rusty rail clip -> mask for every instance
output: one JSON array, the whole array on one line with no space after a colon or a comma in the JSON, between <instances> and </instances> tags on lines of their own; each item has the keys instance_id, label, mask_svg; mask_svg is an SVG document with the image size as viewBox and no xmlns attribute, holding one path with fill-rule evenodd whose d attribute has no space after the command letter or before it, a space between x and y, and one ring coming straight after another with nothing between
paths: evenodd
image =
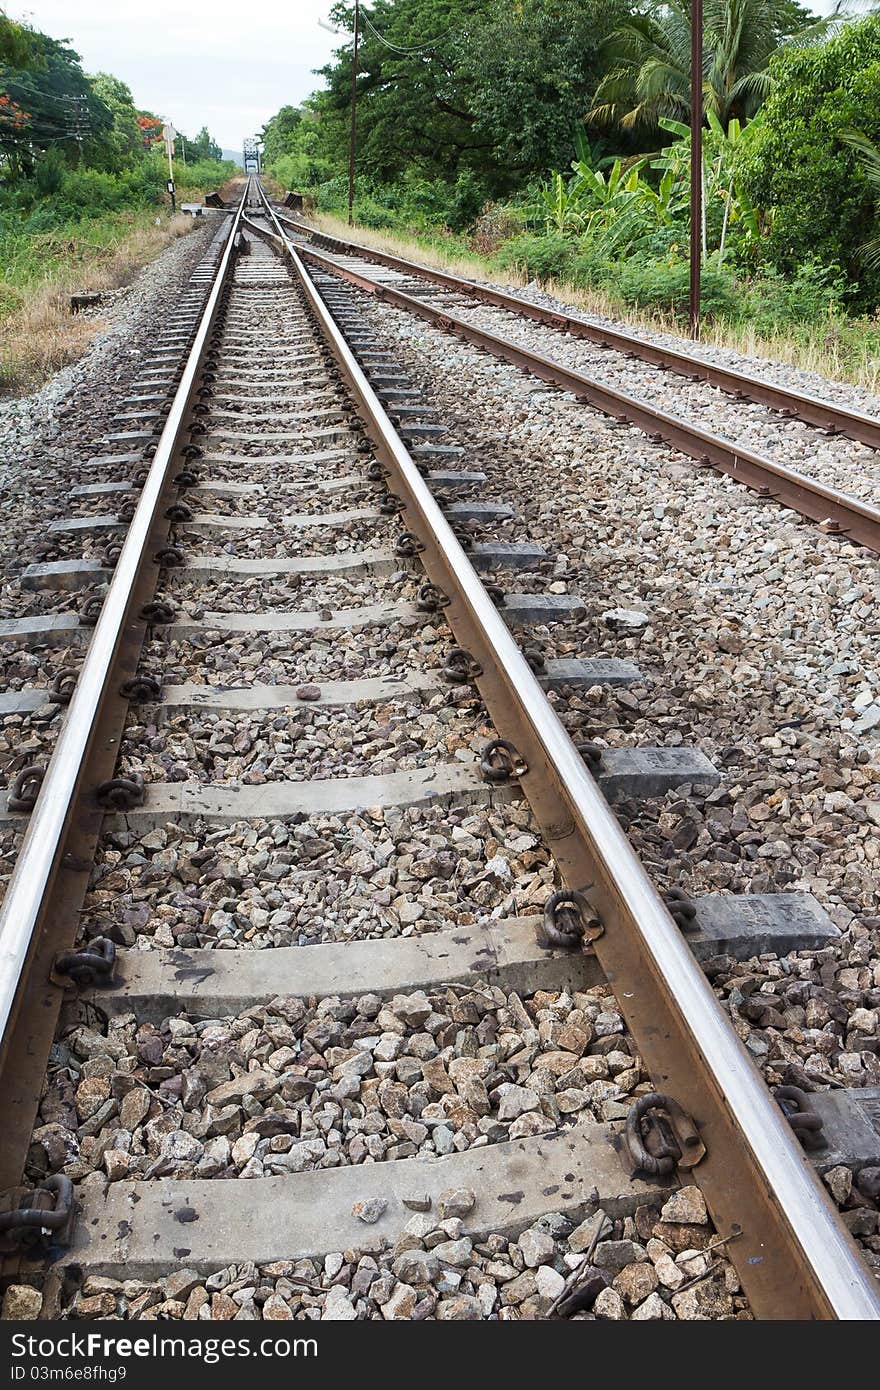
<instances>
[{"instance_id":1,"label":"rusty rail clip","mask_svg":"<svg viewBox=\"0 0 880 1390\"><path fill-rule=\"evenodd\" d=\"M544 652L540 646L534 643L523 646L522 652L524 657L533 673L538 674L546 670L546 660Z\"/></svg>"},{"instance_id":2,"label":"rusty rail clip","mask_svg":"<svg viewBox=\"0 0 880 1390\"><path fill-rule=\"evenodd\" d=\"M119 689L120 696L135 703L147 701L157 700L161 697L162 689L160 681L155 677L149 674L142 674L122 683Z\"/></svg>"},{"instance_id":3,"label":"rusty rail clip","mask_svg":"<svg viewBox=\"0 0 880 1390\"><path fill-rule=\"evenodd\" d=\"M48 696L50 702L64 706L69 704L75 689L78 677L78 669L71 667L65 667L56 672Z\"/></svg>"},{"instance_id":4,"label":"rusty rail clip","mask_svg":"<svg viewBox=\"0 0 880 1390\"><path fill-rule=\"evenodd\" d=\"M604 926L596 917L584 893L578 890L564 888L554 892L545 902L543 921L539 934L540 944L547 947L577 948L584 940L593 941L603 934Z\"/></svg>"},{"instance_id":5,"label":"rusty rail clip","mask_svg":"<svg viewBox=\"0 0 880 1390\"><path fill-rule=\"evenodd\" d=\"M161 548L153 557L155 563L164 568L178 567L184 564L185 557L183 551L177 546L169 545Z\"/></svg>"},{"instance_id":6,"label":"rusty rail clip","mask_svg":"<svg viewBox=\"0 0 880 1390\"><path fill-rule=\"evenodd\" d=\"M528 772L528 764L511 741L497 737L486 744L481 755L480 770L485 780L497 784L502 784L520 778Z\"/></svg>"},{"instance_id":7,"label":"rusty rail clip","mask_svg":"<svg viewBox=\"0 0 880 1390\"><path fill-rule=\"evenodd\" d=\"M87 597L80 606L78 613L79 621L82 626L95 626L103 608L104 598L102 594L94 594Z\"/></svg>"},{"instance_id":8,"label":"rusty rail clip","mask_svg":"<svg viewBox=\"0 0 880 1390\"><path fill-rule=\"evenodd\" d=\"M698 930L696 906L683 890L673 886L664 895L664 900L670 914L681 931L686 932Z\"/></svg>"},{"instance_id":9,"label":"rusty rail clip","mask_svg":"<svg viewBox=\"0 0 880 1390\"><path fill-rule=\"evenodd\" d=\"M73 1220L76 1211L72 1180L63 1174L54 1174L33 1188L19 1187L11 1189L2 1195L2 1204L5 1209L0 1211L0 1251L10 1253L23 1247L31 1247L51 1236L52 1243L67 1247L71 1241Z\"/></svg>"},{"instance_id":10,"label":"rusty rail clip","mask_svg":"<svg viewBox=\"0 0 880 1390\"><path fill-rule=\"evenodd\" d=\"M53 974L64 977L81 989L91 988L97 985L106 985L111 983L116 963L116 944L107 937L97 937L87 945L79 949L60 953L56 958L53 967Z\"/></svg>"},{"instance_id":11,"label":"rusty rail clip","mask_svg":"<svg viewBox=\"0 0 880 1390\"><path fill-rule=\"evenodd\" d=\"M429 581L421 585L418 591L416 605L419 610L429 612L434 612L449 605L451 598L438 586Z\"/></svg>"},{"instance_id":12,"label":"rusty rail clip","mask_svg":"<svg viewBox=\"0 0 880 1390\"><path fill-rule=\"evenodd\" d=\"M136 773L129 777L116 777L98 785L95 790L95 798L99 805L107 809L119 812L127 811L143 804L146 797L146 789L142 774Z\"/></svg>"},{"instance_id":13,"label":"rusty rail clip","mask_svg":"<svg viewBox=\"0 0 880 1390\"><path fill-rule=\"evenodd\" d=\"M823 1119L811 1109L808 1094L796 1086L784 1085L775 1088L774 1095L802 1147L809 1152L819 1151L827 1147L828 1142L823 1133Z\"/></svg>"},{"instance_id":14,"label":"rusty rail clip","mask_svg":"<svg viewBox=\"0 0 880 1390\"><path fill-rule=\"evenodd\" d=\"M181 502L177 502L172 504L165 510L165 518L172 522L177 523L187 522L192 520L193 514L192 510L185 504Z\"/></svg>"},{"instance_id":15,"label":"rusty rail clip","mask_svg":"<svg viewBox=\"0 0 880 1390\"><path fill-rule=\"evenodd\" d=\"M593 742L578 742L576 746L577 751L586 763L590 771L595 774L600 770L605 749L600 745Z\"/></svg>"},{"instance_id":16,"label":"rusty rail clip","mask_svg":"<svg viewBox=\"0 0 880 1390\"><path fill-rule=\"evenodd\" d=\"M411 558L425 550L425 546L412 531L404 531L398 538L395 545L395 554L404 558Z\"/></svg>"},{"instance_id":17,"label":"rusty rail clip","mask_svg":"<svg viewBox=\"0 0 880 1390\"><path fill-rule=\"evenodd\" d=\"M700 1162L706 1151L693 1120L675 1099L663 1093L652 1092L638 1098L628 1112L623 1139L634 1172L642 1172L651 1176L661 1176L669 1173L676 1167L690 1169Z\"/></svg>"},{"instance_id":18,"label":"rusty rail clip","mask_svg":"<svg viewBox=\"0 0 880 1390\"><path fill-rule=\"evenodd\" d=\"M482 674L482 668L469 651L459 647L453 647L448 653L443 668L443 675L453 683L467 684Z\"/></svg>"},{"instance_id":19,"label":"rusty rail clip","mask_svg":"<svg viewBox=\"0 0 880 1390\"><path fill-rule=\"evenodd\" d=\"M382 497L378 504L378 511L383 515L392 516L398 514L405 509L406 503L397 495L389 492Z\"/></svg>"},{"instance_id":20,"label":"rusty rail clip","mask_svg":"<svg viewBox=\"0 0 880 1390\"><path fill-rule=\"evenodd\" d=\"M143 605L140 612L141 619L150 624L170 624L176 616L176 609L168 602L161 600L153 600Z\"/></svg>"},{"instance_id":21,"label":"rusty rail clip","mask_svg":"<svg viewBox=\"0 0 880 1390\"><path fill-rule=\"evenodd\" d=\"M29 813L34 809L46 771L45 767L36 764L27 766L18 772L10 790L7 801L7 806L10 811Z\"/></svg>"}]
</instances>

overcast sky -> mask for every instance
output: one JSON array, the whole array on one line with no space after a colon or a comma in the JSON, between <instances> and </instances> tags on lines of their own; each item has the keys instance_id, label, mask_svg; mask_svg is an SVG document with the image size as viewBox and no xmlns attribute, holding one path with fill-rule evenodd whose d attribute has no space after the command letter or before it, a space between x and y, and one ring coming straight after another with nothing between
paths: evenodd
<instances>
[{"instance_id":1,"label":"overcast sky","mask_svg":"<svg viewBox=\"0 0 880 1390\"><path fill-rule=\"evenodd\" d=\"M223 148L240 151L243 136L255 134L282 104L297 104L321 83L311 71L323 65L340 41L318 25L318 19L327 19L333 0L6 0L7 13L57 38L68 38L88 71L108 70L131 87L136 105L155 112L192 138L204 123ZM820 13L828 13L833 0L813 0L811 8Z\"/></svg>"},{"instance_id":2,"label":"overcast sky","mask_svg":"<svg viewBox=\"0 0 880 1390\"><path fill-rule=\"evenodd\" d=\"M68 38L87 71L109 71L130 85L135 104L170 120L191 139L204 123L222 147L240 151L243 137L255 133L284 104L297 104L321 83L311 70L324 64L341 40L319 26L318 19L327 20L333 0L4 0L7 14L57 38Z\"/></svg>"}]
</instances>

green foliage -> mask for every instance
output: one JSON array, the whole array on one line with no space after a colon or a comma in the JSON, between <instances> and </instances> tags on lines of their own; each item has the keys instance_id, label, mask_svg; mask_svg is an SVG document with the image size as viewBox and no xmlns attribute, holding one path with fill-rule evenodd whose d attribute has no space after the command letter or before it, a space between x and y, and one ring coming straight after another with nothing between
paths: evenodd
<instances>
[{"instance_id":1,"label":"green foliage","mask_svg":"<svg viewBox=\"0 0 880 1390\"><path fill-rule=\"evenodd\" d=\"M137 122L137 114L130 90L124 83L110 74L99 73L87 79L90 89L110 113L111 123L100 142L90 142L89 161L93 166L111 171L124 169L134 163L142 155L142 144Z\"/></svg>"},{"instance_id":2,"label":"green foliage","mask_svg":"<svg viewBox=\"0 0 880 1390\"><path fill-rule=\"evenodd\" d=\"M128 86L110 73L84 74L77 54L65 43L31 29L20 30L25 40L8 42L8 23L0 13L0 122L0 171L7 186L32 179L44 162L123 175L141 166L148 157L138 119L145 114L136 109ZM189 163L220 160L222 153L204 126L195 141L180 140ZM104 207L109 194L104 188L99 206ZM42 187L47 192L46 179L52 179L45 172Z\"/></svg>"},{"instance_id":3,"label":"green foliage","mask_svg":"<svg viewBox=\"0 0 880 1390\"><path fill-rule=\"evenodd\" d=\"M745 132L737 158L735 175L754 207L764 209L761 254L779 273L792 274L814 258L827 265L839 265L852 283L850 295L874 306L880 298L880 270L860 264L859 249L873 234L875 225L874 193L857 153L846 137L854 129L872 144L880 141L880 17L874 16L844 26L839 34L824 45L785 53L770 65L773 88L758 118Z\"/></svg>"},{"instance_id":4,"label":"green foliage","mask_svg":"<svg viewBox=\"0 0 880 1390\"><path fill-rule=\"evenodd\" d=\"M280 159L292 155L297 149L300 137L300 129L304 119L304 112L287 104L263 126L261 133L263 152L263 162L266 167L273 167Z\"/></svg>"},{"instance_id":5,"label":"green foliage","mask_svg":"<svg viewBox=\"0 0 880 1390\"><path fill-rule=\"evenodd\" d=\"M34 56L32 66L21 68L10 65L0 68L0 91L25 117L24 122L0 118L0 157L14 173L31 174L38 154L54 147L70 162L80 161L87 156L95 156L107 143L113 129L114 115L84 75L77 54L65 44L40 33L29 31L29 40Z\"/></svg>"},{"instance_id":6,"label":"green foliage","mask_svg":"<svg viewBox=\"0 0 880 1390\"><path fill-rule=\"evenodd\" d=\"M848 285L838 266L825 266L813 258L799 267L793 276L784 276L770 266L762 267L758 273L741 284L737 310L738 318L753 325L760 335L769 336L775 331L800 323L812 324L839 319L843 314Z\"/></svg>"},{"instance_id":7,"label":"green foliage","mask_svg":"<svg viewBox=\"0 0 880 1390\"><path fill-rule=\"evenodd\" d=\"M568 275L573 265L574 251L570 241L558 233L548 232L544 234L525 233L513 238L502 246L495 258L501 269L512 270L543 281L563 279Z\"/></svg>"},{"instance_id":8,"label":"green foliage","mask_svg":"<svg viewBox=\"0 0 880 1390\"><path fill-rule=\"evenodd\" d=\"M289 106L282 108L262 129L264 166L277 181L287 188L298 190L313 190L319 185L327 182L341 172L342 160L337 151L332 158L327 152L327 132L313 105L308 102L298 111Z\"/></svg>"},{"instance_id":9,"label":"green foliage","mask_svg":"<svg viewBox=\"0 0 880 1390\"><path fill-rule=\"evenodd\" d=\"M31 31L24 26L11 20L0 11L0 64L13 68L24 70L39 66L40 59L36 45L32 41Z\"/></svg>"},{"instance_id":10,"label":"green foliage","mask_svg":"<svg viewBox=\"0 0 880 1390\"><path fill-rule=\"evenodd\" d=\"M462 172L470 171L489 197L497 197L566 158L601 73L598 51L602 38L627 12L625 0L481 0L376 0L362 22L358 86L358 170L369 185L389 186L411 176L454 185ZM342 173L347 152L352 50L346 44L323 72L329 87L315 99L322 151ZM353 4L336 4L332 18L351 33L353 25Z\"/></svg>"},{"instance_id":11,"label":"green foliage","mask_svg":"<svg viewBox=\"0 0 880 1390\"><path fill-rule=\"evenodd\" d=\"M601 52L611 67L600 81L591 117L601 125L620 124L623 129L656 128L662 117L689 119L691 48L690 0L669 0L661 6L647 0L607 40ZM768 63L785 43L817 39L827 28L830 20L817 20L793 0L704 0L703 81L704 107L726 126L731 117L746 118L754 114L769 90Z\"/></svg>"},{"instance_id":12,"label":"green foliage","mask_svg":"<svg viewBox=\"0 0 880 1390\"><path fill-rule=\"evenodd\" d=\"M615 288L626 305L645 310L653 310L683 319L687 316L689 300L689 264L681 260L667 262L633 258L623 263L618 269ZM736 303L735 286L732 273L711 262L703 265L701 281L701 313L710 317L730 315Z\"/></svg>"}]
</instances>

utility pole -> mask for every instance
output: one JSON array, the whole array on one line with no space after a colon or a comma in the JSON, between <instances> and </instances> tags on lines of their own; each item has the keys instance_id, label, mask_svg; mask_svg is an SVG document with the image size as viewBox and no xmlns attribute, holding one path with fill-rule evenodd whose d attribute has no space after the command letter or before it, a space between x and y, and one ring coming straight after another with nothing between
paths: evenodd
<instances>
[{"instance_id":1,"label":"utility pole","mask_svg":"<svg viewBox=\"0 0 880 1390\"><path fill-rule=\"evenodd\" d=\"M702 135L703 113L702 69L703 41L703 0L691 0L691 105L690 128L691 147L690 152L690 249L689 253L690 283L689 308L690 331L692 339L696 341L700 336L701 269L702 255Z\"/></svg>"},{"instance_id":2,"label":"utility pole","mask_svg":"<svg viewBox=\"0 0 880 1390\"><path fill-rule=\"evenodd\" d=\"M348 225L353 226L356 132L356 106L358 63L359 33L359 16L360 0L355 0L352 78L351 86L350 128L348 207Z\"/></svg>"},{"instance_id":3,"label":"utility pole","mask_svg":"<svg viewBox=\"0 0 880 1390\"><path fill-rule=\"evenodd\" d=\"M67 119L66 135L75 140L78 146L78 167L82 168L83 158L83 143L85 135L89 133L90 129L86 97L81 95L61 96L61 100L67 102L70 107L70 113Z\"/></svg>"}]
</instances>

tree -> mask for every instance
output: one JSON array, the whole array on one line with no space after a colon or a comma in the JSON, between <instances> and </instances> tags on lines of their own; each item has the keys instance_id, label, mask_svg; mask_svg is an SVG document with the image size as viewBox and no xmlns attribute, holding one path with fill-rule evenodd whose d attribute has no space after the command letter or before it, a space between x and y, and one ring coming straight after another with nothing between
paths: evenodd
<instances>
[{"instance_id":1,"label":"tree","mask_svg":"<svg viewBox=\"0 0 880 1390\"><path fill-rule=\"evenodd\" d=\"M490 194L507 192L525 180L571 158L592 94L603 70L599 55L600 43L627 13L627 0L378 0L362 17L357 104L359 169L375 182L390 183L402 178L451 181L471 175ZM352 57L350 44L343 47L323 73L329 89L317 99L327 149L343 152L347 146ZM337 4L332 14L338 25L352 29L353 5Z\"/></svg>"},{"instance_id":2,"label":"tree","mask_svg":"<svg viewBox=\"0 0 880 1390\"><path fill-rule=\"evenodd\" d=\"M880 302L880 271L861 262L858 250L875 232L874 195L861 160L846 136L856 130L871 144L880 143L880 17L872 16L846 25L827 43L781 53L771 64L772 88L758 118L746 129L738 151L737 177L752 203L766 211L763 254L778 270L788 274L810 260L841 267L858 288L861 303L874 305Z\"/></svg>"},{"instance_id":3,"label":"tree","mask_svg":"<svg viewBox=\"0 0 880 1390\"><path fill-rule=\"evenodd\" d=\"M286 104L263 127L261 133L264 163L269 166L282 156L295 153L297 134L303 122L303 111Z\"/></svg>"},{"instance_id":4,"label":"tree","mask_svg":"<svg viewBox=\"0 0 880 1390\"><path fill-rule=\"evenodd\" d=\"M205 160L221 160L223 151L210 134L206 126L202 126L194 142L187 142L187 155L192 148L194 157Z\"/></svg>"},{"instance_id":5,"label":"tree","mask_svg":"<svg viewBox=\"0 0 880 1390\"><path fill-rule=\"evenodd\" d=\"M691 0L650 0L611 34L603 50L612 67L599 84L590 118L605 126L619 124L623 129L656 128L660 117L688 120L690 111ZM752 117L770 90L769 62L784 46L813 41L827 29L832 19L815 20L794 0L704 0L703 88L705 105L726 126L731 118L742 120Z\"/></svg>"},{"instance_id":6,"label":"tree","mask_svg":"<svg viewBox=\"0 0 880 1390\"><path fill-rule=\"evenodd\" d=\"M21 69L28 69L40 66L40 59L37 47L34 43L32 32L28 28L9 19L4 13L0 10L0 65Z\"/></svg>"},{"instance_id":7,"label":"tree","mask_svg":"<svg viewBox=\"0 0 880 1390\"><path fill-rule=\"evenodd\" d=\"M427 178L454 176L461 166L478 163L489 143L474 136L470 94L471 80L461 60L472 31L488 15L494 0L378 0L363 23L359 53L358 106L358 160L360 169L378 181L393 182L406 168ZM326 125L328 140L341 153L346 147L352 68L352 48L347 44L336 53L336 61L323 69L329 90L319 98L320 118ZM353 31L354 5L338 3L331 13L338 26Z\"/></svg>"},{"instance_id":8,"label":"tree","mask_svg":"<svg viewBox=\"0 0 880 1390\"><path fill-rule=\"evenodd\" d=\"M880 223L880 148L871 142L860 131L843 131L840 136L844 143L854 150L858 158L858 167L868 187L873 193L875 200L875 220ZM857 249L857 254L867 267L875 271L880 270L880 235L875 230Z\"/></svg>"},{"instance_id":9,"label":"tree","mask_svg":"<svg viewBox=\"0 0 880 1390\"><path fill-rule=\"evenodd\" d=\"M137 114L129 87L119 79L107 73L99 72L88 79L92 91L111 114L112 122L109 130L105 132L102 138L90 147L91 164L114 172L130 166L138 159L142 149L142 143Z\"/></svg>"},{"instance_id":10,"label":"tree","mask_svg":"<svg viewBox=\"0 0 880 1390\"><path fill-rule=\"evenodd\" d=\"M54 148L72 164L98 156L113 127L113 113L97 94L83 72L78 56L67 44L35 31L29 31L29 41L36 60L30 68L18 68L10 65L0 68L0 89L27 117L26 127L20 130L7 123L0 123L0 152L13 172L32 173L40 153Z\"/></svg>"},{"instance_id":11,"label":"tree","mask_svg":"<svg viewBox=\"0 0 880 1390\"><path fill-rule=\"evenodd\" d=\"M629 11L629 0L520 0L518 4L494 3L484 22L465 44L461 63L470 83L474 135L490 144L494 188L502 190L518 185L526 178L569 163L575 148L577 132L594 139L599 131L584 120L603 67L600 51L604 39ZM631 148L631 141L624 140L624 150Z\"/></svg>"}]
</instances>

